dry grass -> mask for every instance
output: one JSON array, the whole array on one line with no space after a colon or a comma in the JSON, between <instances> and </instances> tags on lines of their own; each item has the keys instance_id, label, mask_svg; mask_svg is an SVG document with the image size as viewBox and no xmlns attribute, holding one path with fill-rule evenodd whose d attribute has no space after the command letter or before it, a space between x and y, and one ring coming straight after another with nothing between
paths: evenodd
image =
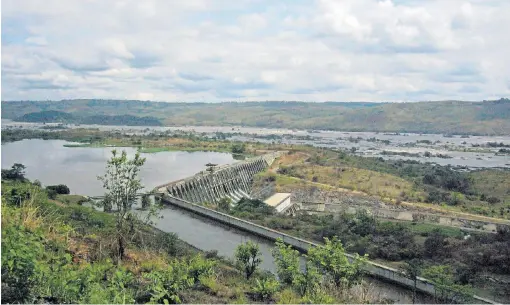
<instances>
[{"instance_id":1,"label":"dry grass","mask_svg":"<svg viewBox=\"0 0 510 305\"><path fill-rule=\"evenodd\" d=\"M307 180L355 191L360 191L370 195L374 195L383 198L397 198L403 193L411 197L416 198L424 195L413 190L413 186L410 182L395 176L370 170L348 167L336 167L313 165L296 166L296 172Z\"/></svg>"}]
</instances>

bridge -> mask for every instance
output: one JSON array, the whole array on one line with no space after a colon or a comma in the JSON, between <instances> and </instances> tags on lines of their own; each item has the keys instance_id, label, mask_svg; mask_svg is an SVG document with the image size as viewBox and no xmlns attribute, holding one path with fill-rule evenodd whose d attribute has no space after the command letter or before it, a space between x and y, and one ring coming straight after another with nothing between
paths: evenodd
<instances>
[{"instance_id":1,"label":"bridge","mask_svg":"<svg viewBox=\"0 0 510 305\"><path fill-rule=\"evenodd\" d=\"M185 200L189 202L200 203L207 202L212 203L216 203L224 198L228 198L233 202L237 202L242 198L247 198L251 199L250 193L253 180L253 176L269 167L274 161L274 160L286 152L278 151L240 161L232 164L220 166L215 166L208 163L209 169L200 172L190 177L172 182L156 187L156 192L168 195Z\"/></svg>"}]
</instances>

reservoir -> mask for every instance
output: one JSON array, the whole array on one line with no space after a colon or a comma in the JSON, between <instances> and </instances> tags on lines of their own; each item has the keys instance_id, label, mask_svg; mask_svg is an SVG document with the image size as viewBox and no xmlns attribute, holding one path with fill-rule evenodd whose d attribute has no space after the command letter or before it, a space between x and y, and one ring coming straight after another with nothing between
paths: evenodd
<instances>
[{"instance_id":1,"label":"reservoir","mask_svg":"<svg viewBox=\"0 0 510 305\"><path fill-rule=\"evenodd\" d=\"M102 185L96 177L104 173L106 162L110 157L112 148L74 148L63 147L70 142L55 140L39 140L35 139L2 144L2 168L9 168L14 163L23 163L26 167L26 177L31 180L39 180L43 185L66 184L71 189L71 193L93 196L103 195ZM232 258L237 244L250 240L258 243L263 254L263 262L261 267L266 270L274 271L275 267L271 255L272 242L236 229L228 227L188 212L176 208L168 207L161 211L162 218L156 220L156 227L167 232L174 232L184 241L202 250L217 250L219 255ZM206 152L162 152L154 154L142 154L147 160L141 171L141 180L148 190L158 185L190 176L204 169L206 163L225 164L234 162L232 155L226 153ZM383 282L367 278L374 295L394 300L399 303L411 303L411 291ZM130 154L135 154L136 148L117 148L118 151L124 149ZM424 296L418 296L421 303L429 303L432 301Z\"/></svg>"}]
</instances>

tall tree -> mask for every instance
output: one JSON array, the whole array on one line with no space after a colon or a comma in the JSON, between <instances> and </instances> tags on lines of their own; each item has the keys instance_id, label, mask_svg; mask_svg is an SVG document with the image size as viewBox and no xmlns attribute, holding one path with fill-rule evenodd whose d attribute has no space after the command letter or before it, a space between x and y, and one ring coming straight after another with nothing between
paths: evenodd
<instances>
[{"instance_id":1,"label":"tall tree","mask_svg":"<svg viewBox=\"0 0 510 305\"><path fill-rule=\"evenodd\" d=\"M113 150L111 159L107 161L106 172L103 176L98 176L98 180L102 181L105 192L104 196L109 199L103 202L105 210L111 209L116 217L116 227L117 257L119 261L123 259L125 255L126 241L126 236L133 231L133 228L139 220L138 216L132 212L132 207L136 200L136 195L143 187L138 176L140 169L145 162L145 158L141 158L138 152L133 159L129 159L125 150L119 155L116 150Z\"/></svg>"}]
</instances>

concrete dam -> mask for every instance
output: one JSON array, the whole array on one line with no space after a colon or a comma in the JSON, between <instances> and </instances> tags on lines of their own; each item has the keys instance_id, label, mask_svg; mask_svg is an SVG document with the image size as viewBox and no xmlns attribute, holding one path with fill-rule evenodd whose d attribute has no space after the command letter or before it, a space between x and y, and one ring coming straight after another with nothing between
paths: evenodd
<instances>
[{"instance_id":1,"label":"concrete dam","mask_svg":"<svg viewBox=\"0 0 510 305\"><path fill-rule=\"evenodd\" d=\"M242 198L251 198L250 194L254 175L265 170L280 156L286 152L275 152L251 158L228 165L218 166L211 165L209 170L202 171L190 177L156 187L158 193L162 193L173 197L182 199L189 202L200 203L204 202L215 203L224 198L228 198L233 202L237 202Z\"/></svg>"}]
</instances>

